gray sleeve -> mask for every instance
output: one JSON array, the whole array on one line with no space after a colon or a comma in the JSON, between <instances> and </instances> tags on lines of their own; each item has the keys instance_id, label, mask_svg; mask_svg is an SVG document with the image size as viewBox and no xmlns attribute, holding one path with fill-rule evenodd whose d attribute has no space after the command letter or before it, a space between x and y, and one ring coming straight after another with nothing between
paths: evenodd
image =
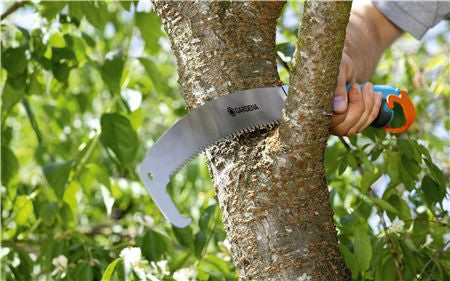
<instances>
[{"instance_id":1,"label":"gray sleeve","mask_svg":"<svg viewBox=\"0 0 450 281\"><path fill-rule=\"evenodd\" d=\"M401 29L406 32L408 32L418 39L422 38L426 31L444 19L449 19L450 15L450 1L373 1L374 5L391 21Z\"/></svg>"}]
</instances>

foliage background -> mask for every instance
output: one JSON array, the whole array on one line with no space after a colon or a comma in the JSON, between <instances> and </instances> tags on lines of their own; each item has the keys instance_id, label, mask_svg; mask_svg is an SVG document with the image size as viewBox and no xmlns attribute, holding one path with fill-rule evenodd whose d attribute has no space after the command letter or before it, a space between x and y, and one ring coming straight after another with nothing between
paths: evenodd
<instances>
[{"instance_id":1,"label":"foliage background","mask_svg":"<svg viewBox=\"0 0 450 281\"><path fill-rule=\"evenodd\" d=\"M170 45L157 17L147 2L30 2L1 22L2 95L1 122L1 243L2 280L236 280L237 276L205 163L201 156L191 162L173 177L168 189L181 211L194 219L194 223L186 229L177 229L170 226L148 196L135 171L149 146L172 124L187 113L177 85L176 67ZM408 90L418 110L417 122L406 134L394 136L372 128L352 138L330 138L325 162L342 254L355 280L450 280L449 227L449 135L449 23L442 23L419 42L406 34L387 51L371 81L380 84L390 84ZM303 6L301 2L288 2L280 19L277 37L279 58L290 64ZM289 73L280 65L280 76L288 84ZM121 251L128 247L139 247L142 254L136 249ZM6 2L4 8L14 3Z\"/></svg>"}]
</instances>

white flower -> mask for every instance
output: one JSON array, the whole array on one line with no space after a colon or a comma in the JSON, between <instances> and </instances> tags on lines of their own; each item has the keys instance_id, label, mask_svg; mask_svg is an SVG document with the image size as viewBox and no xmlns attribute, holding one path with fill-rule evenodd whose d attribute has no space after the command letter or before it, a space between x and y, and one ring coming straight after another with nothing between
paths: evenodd
<instances>
[{"instance_id":1,"label":"white flower","mask_svg":"<svg viewBox=\"0 0 450 281\"><path fill-rule=\"evenodd\" d=\"M124 263L127 264L129 264L134 268L138 266L141 259L141 249L137 247L127 247L129 248L125 248L121 251L120 256L121 257L124 259Z\"/></svg>"},{"instance_id":2,"label":"white flower","mask_svg":"<svg viewBox=\"0 0 450 281\"><path fill-rule=\"evenodd\" d=\"M59 255L59 256L55 258L52 260L52 264L58 269L62 270L63 271L67 269L68 261L68 259L63 255Z\"/></svg>"},{"instance_id":3,"label":"white flower","mask_svg":"<svg viewBox=\"0 0 450 281\"><path fill-rule=\"evenodd\" d=\"M429 233L428 235L427 233L425 242L423 246L423 247L427 247L428 246L434 241L431 235Z\"/></svg>"},{"instance_id":4,"label":"white flower","mask_svg":"<svg viewBox=\"0 0 450 281\"><path fill-rule=\"evenodd\" d=\"M231 251L231 244L228 239L226 239L223 241L223 245L227 250Z\"/></svg>"},{"instance_id":5,"label":"white flower","mask_svg":"<svg viewBox=\"0 0 450 281\"><path fill-rule=\"evenodd\" d=\"M447 244L447 243L450 239L450 233L447 233L443 235L444 241L445 243L443 244Z\"/></svg>"},{"instance_id":6,"label":"white flower","mask_svg":"<svg viewBox=\"0 0 450 281\"><path fill-rule=\"evenodd\" d=\"M177 281L192 281L196 279L197 273L194 267L189 267L191 268L184 268L177 271L173 274L173 278Z\"/></svg>"},{"instance_id":7,"label":"white flower","mask_svg":"<svg viewBox=\"0 0 450 281\"><path fill-rule=\"evenodd\" d=\"M153 275L149 273L148 275L147 273L147 278L151 281L162 281Z\"/></svg>"},{"instance_id":8,"label":"white flower","mask_svg":"<svg viewBox=\"0 0 450 281\"><path fill-rule=\"evenodd\" d=\"M138 276L139 280L146 280L146 274L144 270L140 268L134 267L133 270L134 273Z\"/></svg>"},{"instance_id":9,"label":"white flower","mask_svg":"<svg viewBox=\"0 0 450 281\"><path fill-rule=\"evenodd\" d=\"M167 270L168 261L166 260L160 260L162 261L158 261L156 264L160 270L160 272L164 275L169 275L170 273L171 272Z\"/></svg>"},{"instance_id":10,"label":"white flower","mask_svg":"<svg viewBox=\"0 0 450 281\"><path fill-rule=\"evenodd\" d=\"M405 224L402 220L398 219L398 217L396 217L392 223L390 230L395 233L399 233L403 231L403 228Z\"/></svg>"}]
</instances>

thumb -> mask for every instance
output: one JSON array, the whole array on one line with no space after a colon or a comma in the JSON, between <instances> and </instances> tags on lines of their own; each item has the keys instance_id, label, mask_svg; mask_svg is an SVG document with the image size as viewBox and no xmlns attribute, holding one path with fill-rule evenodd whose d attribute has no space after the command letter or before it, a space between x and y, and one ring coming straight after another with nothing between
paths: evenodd
<instances>
[{"instance_id":1,"label":"thumb","mask_svg":"<svg viewBox=\"0 0 450 281\"><path fill-rule=\"evenodd\" d=\"M333 111L336 113L343 113L347 111L348 103L348 93L346 87L346 82L345 71L340 71L335 92L335 96L333 100Z\"/></svg>"}]
</instances>

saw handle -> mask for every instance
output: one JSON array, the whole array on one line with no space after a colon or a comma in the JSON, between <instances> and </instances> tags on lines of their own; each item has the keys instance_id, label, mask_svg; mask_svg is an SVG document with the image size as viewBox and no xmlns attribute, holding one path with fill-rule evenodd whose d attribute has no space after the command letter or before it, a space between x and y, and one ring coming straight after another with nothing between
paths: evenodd
<instances>
[{"instance_id":1,"label":"saw handle","mask_svg":"<svg viewBox=\"0 0 450 281\"><path fill-rule=\"evenodd\" d=\"M377 116L371 124L372 127L379 128L384 128L385 131L392 133L401 133L407 130L411 126L414 121L416 116L416 112L413 104L409 98L406 92L397 88L387 85L374 85L374 92L380 92L382 95L382 103L379 112ZM396 128L392 128L390 125L394 117L394 102L401 106L405 118L405 122L402 127ZM347 91L350 91L351 84L346 84ZM362 90L363 85L358 83L358 85Z\"/></svg>"}]
</instances>

